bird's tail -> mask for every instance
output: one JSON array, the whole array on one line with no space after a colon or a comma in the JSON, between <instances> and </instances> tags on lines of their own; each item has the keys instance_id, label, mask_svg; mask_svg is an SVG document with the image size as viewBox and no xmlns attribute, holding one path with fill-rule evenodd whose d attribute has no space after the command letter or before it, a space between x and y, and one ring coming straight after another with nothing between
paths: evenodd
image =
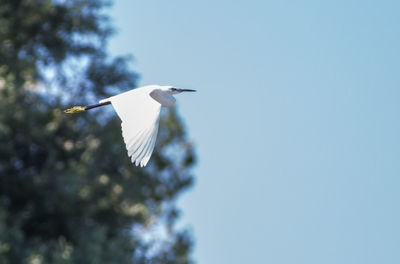
<instances>
[{"instance_id":1,"label":"bird's tail","mask_svg":"<svg viewBox=\"0 0 400 264\"><path fill-rule=\"evenodd\" d=\"M103 103L108 102L111 100L108 98L107 98L100 100L99 103L102 104Z\"/></svg>"}]
</instances>

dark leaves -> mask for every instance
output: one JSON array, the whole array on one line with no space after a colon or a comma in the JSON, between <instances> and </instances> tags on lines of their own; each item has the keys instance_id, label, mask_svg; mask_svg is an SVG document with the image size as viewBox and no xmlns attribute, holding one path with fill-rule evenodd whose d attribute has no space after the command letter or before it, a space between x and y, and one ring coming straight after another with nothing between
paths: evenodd
<instances>
[{"instance_id":1,"label":"dark leaves","mask_svg":"<svg viewBox=\"0 0 400 264\"><path fill-rule=\"evenodd\" d=\"M146 170L134 167L127 156L121 135L120 120L105 107L85 114L65 115L62 110L74 104L96 103L101 98L133 88L138 76L128 69L129 57L110 58L104 51L107 39L112 32L103 8L108 5L104 1L84 0L5 0L0 2L0 257L2 263L188 263L191 240L189 234L174 230L174 224L179 215L174 203L177 196L192 184L190 169L194 162L194 153L191 144L187 141L182 123L174 111L166 111L163 117L156 150ZM167 235L162 243L144 239L144 235L155 225L164 226ZM133 237L133 230L145 230Z\"/></svg>"}]
</instances>

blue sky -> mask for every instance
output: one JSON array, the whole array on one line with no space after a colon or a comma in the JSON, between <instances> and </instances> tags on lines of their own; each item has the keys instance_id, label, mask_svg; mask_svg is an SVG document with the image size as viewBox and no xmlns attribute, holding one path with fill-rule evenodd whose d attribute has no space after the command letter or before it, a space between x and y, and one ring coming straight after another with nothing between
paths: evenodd
<instances>
[{"instance_id":1,"label":"blue sky","mask_svg":"<svg viewBox=\"0 0 400 264\"><path fill-rule=\"evenodd\" d=\"M224 263L237 264L241 263L308 264L400 263L400 161L400 126L399 122L400 104L400 28L400 1L306 1L242 1L126 0L116 2L110 13L118 32L109 45L112 54L132 54L136 58L131 67L141 75L140 84L162 84L198 90L197 94L178 95L178 110L197 149L198 163L195 169L196 185L179 199L179 204L183 211L182 226L191 226L196 242L194 258L198 263L217 264Z\"/></svg>"}]
</instances>

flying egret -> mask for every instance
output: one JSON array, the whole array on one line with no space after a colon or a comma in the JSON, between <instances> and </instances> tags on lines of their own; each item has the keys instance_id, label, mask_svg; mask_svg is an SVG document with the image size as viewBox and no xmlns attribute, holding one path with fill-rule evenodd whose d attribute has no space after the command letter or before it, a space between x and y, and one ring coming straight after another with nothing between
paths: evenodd
<instances>
[{"instance_id":1,"label":"flying egret","mask_svg":"<svg viewBox=\"0 0 400 264\"><path fill-rule=\"evenodd\" d=\"M171 107L175 104L176 100L172 95L184 92L194 92L197 90L185 89L181 89L171 86L148 85L125 92L99 101L99 104L84 106L77 106L63 111L66 113L75 113L89 110L98 107L111 104L114 108L121 120L122 134L128 154L132 162L137 166L144 167L148 163L154 148L158 130L161 107Z\"/></svg>"}]
</instances>

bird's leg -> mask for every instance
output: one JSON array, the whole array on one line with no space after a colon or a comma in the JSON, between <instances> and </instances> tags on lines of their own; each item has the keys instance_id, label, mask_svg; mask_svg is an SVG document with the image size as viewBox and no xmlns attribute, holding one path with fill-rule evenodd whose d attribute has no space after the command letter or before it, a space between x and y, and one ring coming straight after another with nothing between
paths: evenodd
<instances>
[{"instance_id":1,"label":"bird's leg","mask_svg":"<svg viewBox=\"0 0 400 264\"><path fill-rule=\"evenodd\" d=\"M64 110L65 113L71 114L86 111L95 108L110 104L112 103L110 101L106 101L108 102L105 102L97 104L86 106L75 106L71 108Z\"/></svg>"},{"instance_id":2,"label":"bird's leg","mask_svg":"<svg viewBox=\"0 0 400 264\"><path fill-rule=\"evenodd\" d=\"M84 108L85 111L95 108L110 104L112 103L110 101L106 101L108 102L105 102L97 104L86 106Z\"/></svg>"}]
</instances>

